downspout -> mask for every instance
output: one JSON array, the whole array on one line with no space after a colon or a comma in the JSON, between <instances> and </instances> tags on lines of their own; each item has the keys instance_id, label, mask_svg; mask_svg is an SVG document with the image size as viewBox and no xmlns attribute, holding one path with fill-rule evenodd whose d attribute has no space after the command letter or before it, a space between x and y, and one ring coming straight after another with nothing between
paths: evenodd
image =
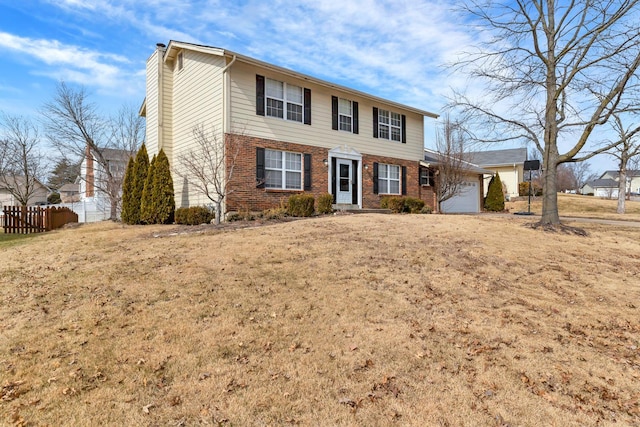
<instances>
[{"instance_id":1,"label":"downspout","mask_svg":"<svg viewBox=\"0 0 640 427\"><path fill-rule=\"evenodd\" d=\"M237 56L234 54L231 61L222 69L223 81L223 100L222 119L223 125L222 134L223 142L226 137L226 135L230 130L230 98L231 100L230 91L230 78L227 72L231 66L235 63ZM225 160L225 169L223 172L226 176L226 155L224 151L226 147L226 143L222 143L223 157ZM226 196L221 207L221 212L226 212ZM224 179L222 184L226 187L226 179ZM226 188L224 190L224 194L226 194Z\"/></svg>"},{"instance_id":2,"label":"downspout","mask_svg":"<svg viewBox=\"0 0 640 427\"><path fill-rule=\"evenodd\" d=\"M230 130L228 120L230 117L230 87L229 76L227 73L228 69L236 62L237 56L234 54L231 61L222 69L223 79L224 79L223 102L223 136Z\"/></svg>"}]
</instances>

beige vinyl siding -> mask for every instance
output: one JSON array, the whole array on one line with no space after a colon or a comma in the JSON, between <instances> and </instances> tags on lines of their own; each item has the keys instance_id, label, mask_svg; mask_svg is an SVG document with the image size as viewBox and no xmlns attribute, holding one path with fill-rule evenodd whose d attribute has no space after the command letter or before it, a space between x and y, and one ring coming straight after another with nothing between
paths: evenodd
<instances>
[{"instance_id":1,"label":"beige vinyl siding","mask_svg":"<svg viewBox=\"0 0 640 427\"><path fill-rule=\"evenodd\" d=\"M364 154L368 154L408 160L418 160L422 158L424 145L423 132L423 116L379 103L374 103L369 99L357 97L303 80L285 76L270 70L257 68L244 63L236 63L231 68L231 118L232 128L243 129L245 134L252 136L320 147L331 149L341 145L346 145ZM306 88L311 89L311 105L312 115L311 126L296 122L256 114L256 74ZM373 106L406 115L407 133L407 143L373 138ZM359 134L332 130L331 95L348 99L359 103Z\"/></svg>"},{"instance_id":2,"label":"beige vinyl siding","mask_svg":"<svg viewBox=\"0 0 640 427\"><path fill-rule=\"evenodd\" d=\"M163 90L162 94L163 102L162 104L163 110L161 127L162 137L161 147L169 159L171 159L173 154L173 113L172 109L173 103L173 68L172 64L163 63Z\"/></svg>"},{"instance_id":3,"label":"beige vinyl siding","mask_svg":"<svg viewBox=\"0 0 640 427\"><path fill-rule=\"evenodd\" d=\"M159 53L156 49L147 61L146 76L146 133L145 142L147 150L150 156L158 152L158 134L159 130L158 121L158 57Z\"/></svg>"},{"instance_id":4,"label":"beige vinyl siding","mask_svg":"<svg viewBox=\"0 0 640 427\"><path fill-rule=\"evenodd\" d=\"M226 64L224 58L188 50L183 50L183 68L179 71L175 69L173 73L173 88L172 103L173 107L172 122L172 137L173 145L170 160L173 170L176 207L206 205L212 203L200 192L195 190L191 184L179 175L181 171L179 157L189 150L195 148L193 133L194 127L201 124L205 126L208 131L215 129L218 138L222 138L223 98L223 85L222 70Z\"/></svg>"}]
</instances>

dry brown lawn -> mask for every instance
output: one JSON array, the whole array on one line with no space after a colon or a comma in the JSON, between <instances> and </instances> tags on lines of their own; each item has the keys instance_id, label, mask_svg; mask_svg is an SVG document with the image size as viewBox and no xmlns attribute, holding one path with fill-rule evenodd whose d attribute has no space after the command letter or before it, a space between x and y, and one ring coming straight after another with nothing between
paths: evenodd
<instances>
[{"instance_id":1,"label":"dry brown lawn","mask_svg":"<svg viewBox=\"0 0 640 427\"><path fill-rule=\"evenodd\" d=\"M334 216L244 228L131 227L108 223L67 229L0 246L0 425L110 425L191 426L195 425L428 426L639 426L640 414L640 229L582 223L589 237L539 232L523 226L528 219L490 216L364 215Z\"/></svg>"},{"instance_id":2,"label":"dry brown lawn","mask_svg":"<svg viewBox=\"0 0 640 427\"><path fill-rule=\"evenodd\" d=\"M617 200L603 199L598 197L558 193L558 210L561 216L568 217L595 218L617 220L636 221L640 221L640 201L625 201L625 214L617 214ZM512 212L528 211L528 198L520 198L517 201L505 202L505 208ZM539 215L542 211L542 197L532 198L531 211Z\"/></svg>"}]
</instances>

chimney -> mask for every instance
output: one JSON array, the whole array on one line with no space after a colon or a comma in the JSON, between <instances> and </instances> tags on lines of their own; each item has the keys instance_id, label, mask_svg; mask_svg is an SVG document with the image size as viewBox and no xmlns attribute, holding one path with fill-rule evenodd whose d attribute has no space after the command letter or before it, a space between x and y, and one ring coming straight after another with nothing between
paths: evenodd
<instances>
[{"instance_id":1,"label":"chimney","mask_svg":"<svg viewBox=\"0 0 640 427\"><path fill-rule=\"evenodd\" d=\"M94 197L94 183L95 177L94 168L94 164L92 152L90 146L87 144L85 155L86 161L85 196L86 197Z\"/></svg>"},{"instance_id":2,"label":"chimney","mask_svg":"<svg viewBox=\"0 0 640 427\"><path fill-rule=\"evenodd\" d=\"M166 49L166 45L162 43L158 43L156 44L157 50L164 51Z\"/></svg>"}]
</instances>

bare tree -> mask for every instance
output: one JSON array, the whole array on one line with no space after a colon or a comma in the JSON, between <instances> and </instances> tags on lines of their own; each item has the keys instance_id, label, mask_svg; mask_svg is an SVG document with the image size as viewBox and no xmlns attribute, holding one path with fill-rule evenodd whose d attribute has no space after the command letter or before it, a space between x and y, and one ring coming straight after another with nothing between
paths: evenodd
<instances>
[{"instance_id":1,"label":"bare tree","mask_svg":"<svg viewBox=\"0 0 640 427\"><path fill-rule=\"evenodd\" d=\"M629 166L633 166L636 159L640 158L640 140L637 135L640 131L640 126L634 127L625 127L622 118L619 114L614 114L612 125L616 133L617 139L608 153L618 160L618 193L617 214L625 214L625 199L629 196L630 190L627 185L628 171Z\"/></svg>"},{"instance_id":2,"label":"bare tree","mask_svg":"<svg viewBox=\"0 0 640 427\"><path fill-rule=\"evenodd\" d=\"M442 203L461 193L470 165L465 159L469 160L466 139L466 133L462 124L458 121L454 121L446 114L436 136L436 150L438 154L438 168L436 178L436 194L438 205L438 211L441 212Z\"/></svg>"},{"instance_id":3,"label":"bare tree","mask_svg":"<svg viewBox=\"0 0 640 427\"><path fill-rule=\"evenodd\" d=\"M567 2L552 0L516 0L509 2L490 0L468 0L463 11L476 19L477 28L487 30L491 38L478 45L476 52L455 64L455 69L468 73L476 86L484 89L482 99L473 99L463 93L454 93L451 106L460 108L479 124L478 140L493 142L520 140L533 143L543 156L543 206L540 226L555 226L560 224L557 201L557 166L562 163L581 161L605 150L587 151L587 144L595 130L604 126L615 113L637 109L638 69L640 65L640 33L637 27L637 14L640 0L574 0ZM569 146L564 153L560 152L560 142Z\"/></svg>"},{"instance_id":4,"label":"bare tree","mask_svg":"<svg viewBox=\"0 0 640 427\"><path fill-rule=\"evenodd\" d=\"M176 168L176 173L205 195L215 206L215 223L219 225L222 218L222 207L226 198L231 192L229 185L233 178L237 158L239 153L240 145L237 134L233 133L223 136L214 129L207 129L202 123L194 127L192 131L195 144L192 149L178 156L179 168Z\"/></svg>"},{"instance_id":5,"label":"bare tree","mask_svg":"<svg viewBox=\"0 0 640 427\"><path fill-rule=\"evenodd\" d=\"M581 188L588 182L596 178L597 174L591 171L591 164L587 161L580 162L575 162L566 164L569 169L570 170L573 182L573 186L572 189L578 193Z\"/></svg>"},{"instance_id":6,"label":"bare tree","mask_svg":"<svg viewBox=\"0 0 640 427\"><path fill-rule=\"evenodd\" d=\"M116 220L120 209L122 183L128 158L132 156L143 139L144 127L143 121L131 107L123 107L114 119L101 115L96 105L90 101L84 88L74 89L61 82L58 86L52 101L45 104L42 111L45 131L52 144L64 156L79 158L84 157L95 173L90 173L84 178L88 187L94 187L97 193L101 193L108 198L110 206L110 219Z\"/></svg>"},{"instance_id":7,"label":"bare tree","mask_svg":"<svg viewBox=\"0 0 640 427\"><path fill-rule=\"evenodd\" d=\"M3 134L0 138L0 185L8 191L21 206L27 206L39 191L45 191L39 181L44 175L44 158L40 151L40 141L38 131L31 121L23 117L3 115L2 120L2 126Z\"/></svg>"}]
</instances>

